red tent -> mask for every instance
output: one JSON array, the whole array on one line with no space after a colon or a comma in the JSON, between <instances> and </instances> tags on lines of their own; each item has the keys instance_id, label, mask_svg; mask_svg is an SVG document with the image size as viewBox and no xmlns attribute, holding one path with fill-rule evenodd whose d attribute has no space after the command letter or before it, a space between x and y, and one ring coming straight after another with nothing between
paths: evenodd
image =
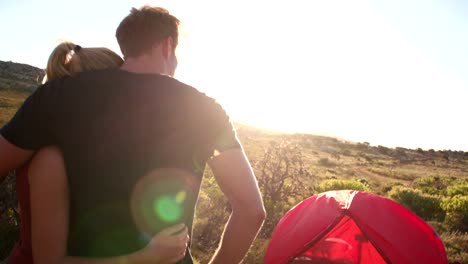
<instances>
[{"instance_id":1,"label":"red tent","mask_svg":"<svg viewBox=\"0 0 468 264\"><path fill-rule=\"evenodd\" d=\"M342 191L331 191L310 197L292 208L278 223L270 241L264 260L264 264L303 263L341 263L374 264L386 263L399 264L447 264L447 259L443 243L433 228L408 209L389 199L373 194L356 191L344 190Z\"/></svg>"}]
</instances>

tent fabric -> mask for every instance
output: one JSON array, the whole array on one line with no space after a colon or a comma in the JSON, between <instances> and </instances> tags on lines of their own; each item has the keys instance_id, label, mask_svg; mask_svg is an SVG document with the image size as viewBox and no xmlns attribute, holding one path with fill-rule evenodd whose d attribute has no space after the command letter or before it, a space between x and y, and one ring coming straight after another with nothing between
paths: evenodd
<instances>
[{"instance_id":1,"label":"tent fabric","mask_svg":"<svg viewBox=\"0 0 468 264\"><path fill-rule=\"evenodd\" d=\"M313 244L313 245L300 255L301 258L307 257L309 258L318 257L326 259L341 260L342 262L357 263L362 263L385 264L386 262L374 246L370 243L361 230L349 216L344 216L339 223L322 238Z\"/></svg>"},{"instance_id":2,"label":"tent fabric","mask_svg":"<svg viewBox=\"0 0 468 264\"><path fill-rule=\"evenodd\" d=\"M322 193L308 198L297 205L284 215L276 227L271 238L264 260L264 264L275 264L290 263L293 259L295 263L319 263L310 260L322 258L340 263L378 264L382 263L403 264L414 264L418 263L439 264L447 264L447 259L444 246L434 229L412 212L392 200L370 193L346 190Z\"/></svg>"}]
</instances>

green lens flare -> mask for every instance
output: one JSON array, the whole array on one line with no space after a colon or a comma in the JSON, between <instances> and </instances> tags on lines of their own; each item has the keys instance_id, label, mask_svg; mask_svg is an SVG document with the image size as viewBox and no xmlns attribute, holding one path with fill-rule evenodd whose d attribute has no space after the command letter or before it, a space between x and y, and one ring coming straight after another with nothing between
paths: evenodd
<instances>
[{"instance_id":1,"label":"green lens flare","mask_svg":"<svg viewBox=\"0 0 468 264\"><path fill-rule=\"evenodd\" d=\"M176 201L178 200L168 196L164 196L154 201L153 206L154 211L156 215L160 217L163 221L169 222L173 222L178 221L182 214L182 209L180 204Z\"/></svg>"}]
</instances>

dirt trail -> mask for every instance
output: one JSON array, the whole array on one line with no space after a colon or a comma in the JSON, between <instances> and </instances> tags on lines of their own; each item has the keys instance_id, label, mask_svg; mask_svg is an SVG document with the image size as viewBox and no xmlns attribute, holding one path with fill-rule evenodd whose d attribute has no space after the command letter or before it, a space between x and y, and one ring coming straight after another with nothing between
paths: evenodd
<instances>
[{"instance_id":1,"label":"dirt trail","mask_svg":"<svg viewBox=\"0 0 468 264\"><path fill-rule=\"evenodd\" d=\"M356 176L381 182L395 181L403 183L410 183L411 181L412 180L395 179L395 178L383 176L379 174L368 171L365 167L359 166L355 166L351 168L357 173Z\"/></svg>"}]
</instances>

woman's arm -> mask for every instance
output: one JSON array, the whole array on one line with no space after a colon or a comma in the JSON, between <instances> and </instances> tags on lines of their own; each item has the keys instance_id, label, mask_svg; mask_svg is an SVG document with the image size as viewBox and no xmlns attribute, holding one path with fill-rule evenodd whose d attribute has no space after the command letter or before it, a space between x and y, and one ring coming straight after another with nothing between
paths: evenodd
<instances>
[{"instance_id":1,"label":"woman's arm","mask_svg":"<svg viewBox=\"0 0 468 264\"><path fill-rule=\"evenodd\" d=\"M92 258L66 257L69 216L69 199L68 186L64 162L60 150L55 147L47 147L38 151L32 160L29 169L31 213L31 232L33 260L35 264L57 264L61 263L68 264L79 264L86 263L90 264L139 263L174 263L184 257L188 239L188 232L186 227L182 224L167 228L156 235L145 249L136 252L132 254L117 257L92 259Z\"/></svg>"},{"instance_id":2,"label":"woman's arm","mask_svg":"<svg viewBox=\"0 0 468 264\"><path fill-rule=\"evenodd\" d=\"M5 138L0 134L0 183L2 183L5 178L8 174L8 172L14 169L21 167L32 155L34 151L22 149L11 143Z\"/></svg>"}]
</instances>

